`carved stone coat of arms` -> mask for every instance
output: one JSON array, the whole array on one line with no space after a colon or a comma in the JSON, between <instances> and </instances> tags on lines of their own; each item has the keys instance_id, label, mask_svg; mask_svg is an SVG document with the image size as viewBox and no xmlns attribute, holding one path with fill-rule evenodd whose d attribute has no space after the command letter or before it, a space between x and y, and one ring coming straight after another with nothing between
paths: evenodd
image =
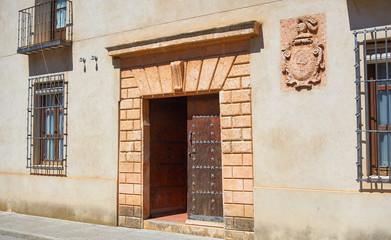
<instances>
[{"instance_id":1,"label":"carved stone coat of arms","mask_svg":"<svg viewBox=\"0 0 391 240\"><path fill-rule=\"evenodd\" d=\"M323 75L319 74L325 69L324 58L324 44L316 36L319 27L316 19L312 17L301 17L296 20L297 23L296 28L297 34L288 42L283 43L282 52L282 68L283 80L288 88L293 87L299 90L303 88L310 89L315 85L317 85L321 83Z\"/></svg>"}]
</instances>

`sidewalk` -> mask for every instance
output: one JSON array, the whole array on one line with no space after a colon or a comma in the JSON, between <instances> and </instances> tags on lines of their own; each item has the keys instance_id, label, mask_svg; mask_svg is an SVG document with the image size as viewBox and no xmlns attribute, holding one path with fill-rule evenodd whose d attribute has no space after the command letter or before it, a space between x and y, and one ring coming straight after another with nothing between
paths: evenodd
<instances>
[{"instance_id":1,"label":"sidewalk","mask_svg":"<svg viewBox=\"0 0 391 240\"><path fill-rule=\"evenodd\" d=\"M75 239L79 240L83 239L100 240L122 239L141 240L156 240L160 239L183 240L220 240L220 239L187 235L175 233L171 233L156 231L141 229L136 229L99 225L78 222L41 217L0 211L0 234L6 235L19 238L33 240L66 240Z\"/></svg>"}]
</instances>

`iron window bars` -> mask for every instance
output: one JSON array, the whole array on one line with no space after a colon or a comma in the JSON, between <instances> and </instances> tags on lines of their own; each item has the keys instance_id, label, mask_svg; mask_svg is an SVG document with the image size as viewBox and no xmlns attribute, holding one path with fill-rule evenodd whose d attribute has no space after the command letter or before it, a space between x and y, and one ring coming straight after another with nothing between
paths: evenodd
<instances>
[{"instance_id":1,"label":"iron window bars","mask_svg":"<svg viewBox=\"0 0 391 240\"><path fill-rule=\"evenodd\" d=\"M391 182L391 67L390 63L391 57L391 39L389 39L391 28L386 27L354 32L355 46L356 103L357 141L357 181L374 182Z\"/></svg>"},{"instance_id":2,"label":"iron window bars","mask_svg":"<svg viewBox=\"0 0 391 240\"><path fill-rule=\"evenodd\" d=\"M35 51L45 48L52 48L70 46L72 41L73 19L72 2L68 0L53 0L48 2L24 9L19 11L18 24L18 53L22 53L29 54Z\"/></svg>"},{"instance_id":3,"label":"iron window bars","mask_svg":"<svg viewBox=\"0 0 391 240\"><path fill-rule=\"evenodd\" d=\"M68 97L67 84L64 79L64 74L46 75L45 76L30 78L28 82L28 97L27 120L27 168L29 168L31 174L46 175L52 175L65 176L67 164L67 135Z\"/></svg>"}]
</instances>

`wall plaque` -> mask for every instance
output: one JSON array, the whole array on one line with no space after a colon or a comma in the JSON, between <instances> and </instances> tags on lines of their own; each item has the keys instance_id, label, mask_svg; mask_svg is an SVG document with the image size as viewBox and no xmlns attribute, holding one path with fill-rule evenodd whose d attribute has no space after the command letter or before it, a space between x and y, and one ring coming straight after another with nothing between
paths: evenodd
<instances>
[{"instance_id":1,"label":"wall plaque","mask_svg":"<svg viewBox=\"0 0 391 240\"><path fill-rule=\"evenodd\" d=\"M292 19L282 20L281 23L281 40L282 62L282 76L281 85L282 89L289 89L294 88L297 90L306 89L310 89L314 86L325 86L326 82L325 65L325 18L323 14L316 14L318 15L306 16Z\"/></svg>"}]
</instances>

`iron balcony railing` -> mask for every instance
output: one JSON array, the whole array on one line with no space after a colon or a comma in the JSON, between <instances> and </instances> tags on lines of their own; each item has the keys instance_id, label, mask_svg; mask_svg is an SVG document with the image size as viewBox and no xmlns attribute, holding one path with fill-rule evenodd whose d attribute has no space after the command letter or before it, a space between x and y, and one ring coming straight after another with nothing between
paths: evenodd
<instances>
[{"instance_id":1,"label":"iron balcony railing","mask_svg":"<svg viewBox=\"0 0 391 240\"><path fill-rule=\"evenodd\" d=\"M72 44L73 22L73 17L72 2L68 0L54 0L49 2L30 7L19 11L18 24L18 53L29 54L33 53L39 50L70 46Z\"/></svg>"}]
</instances>

